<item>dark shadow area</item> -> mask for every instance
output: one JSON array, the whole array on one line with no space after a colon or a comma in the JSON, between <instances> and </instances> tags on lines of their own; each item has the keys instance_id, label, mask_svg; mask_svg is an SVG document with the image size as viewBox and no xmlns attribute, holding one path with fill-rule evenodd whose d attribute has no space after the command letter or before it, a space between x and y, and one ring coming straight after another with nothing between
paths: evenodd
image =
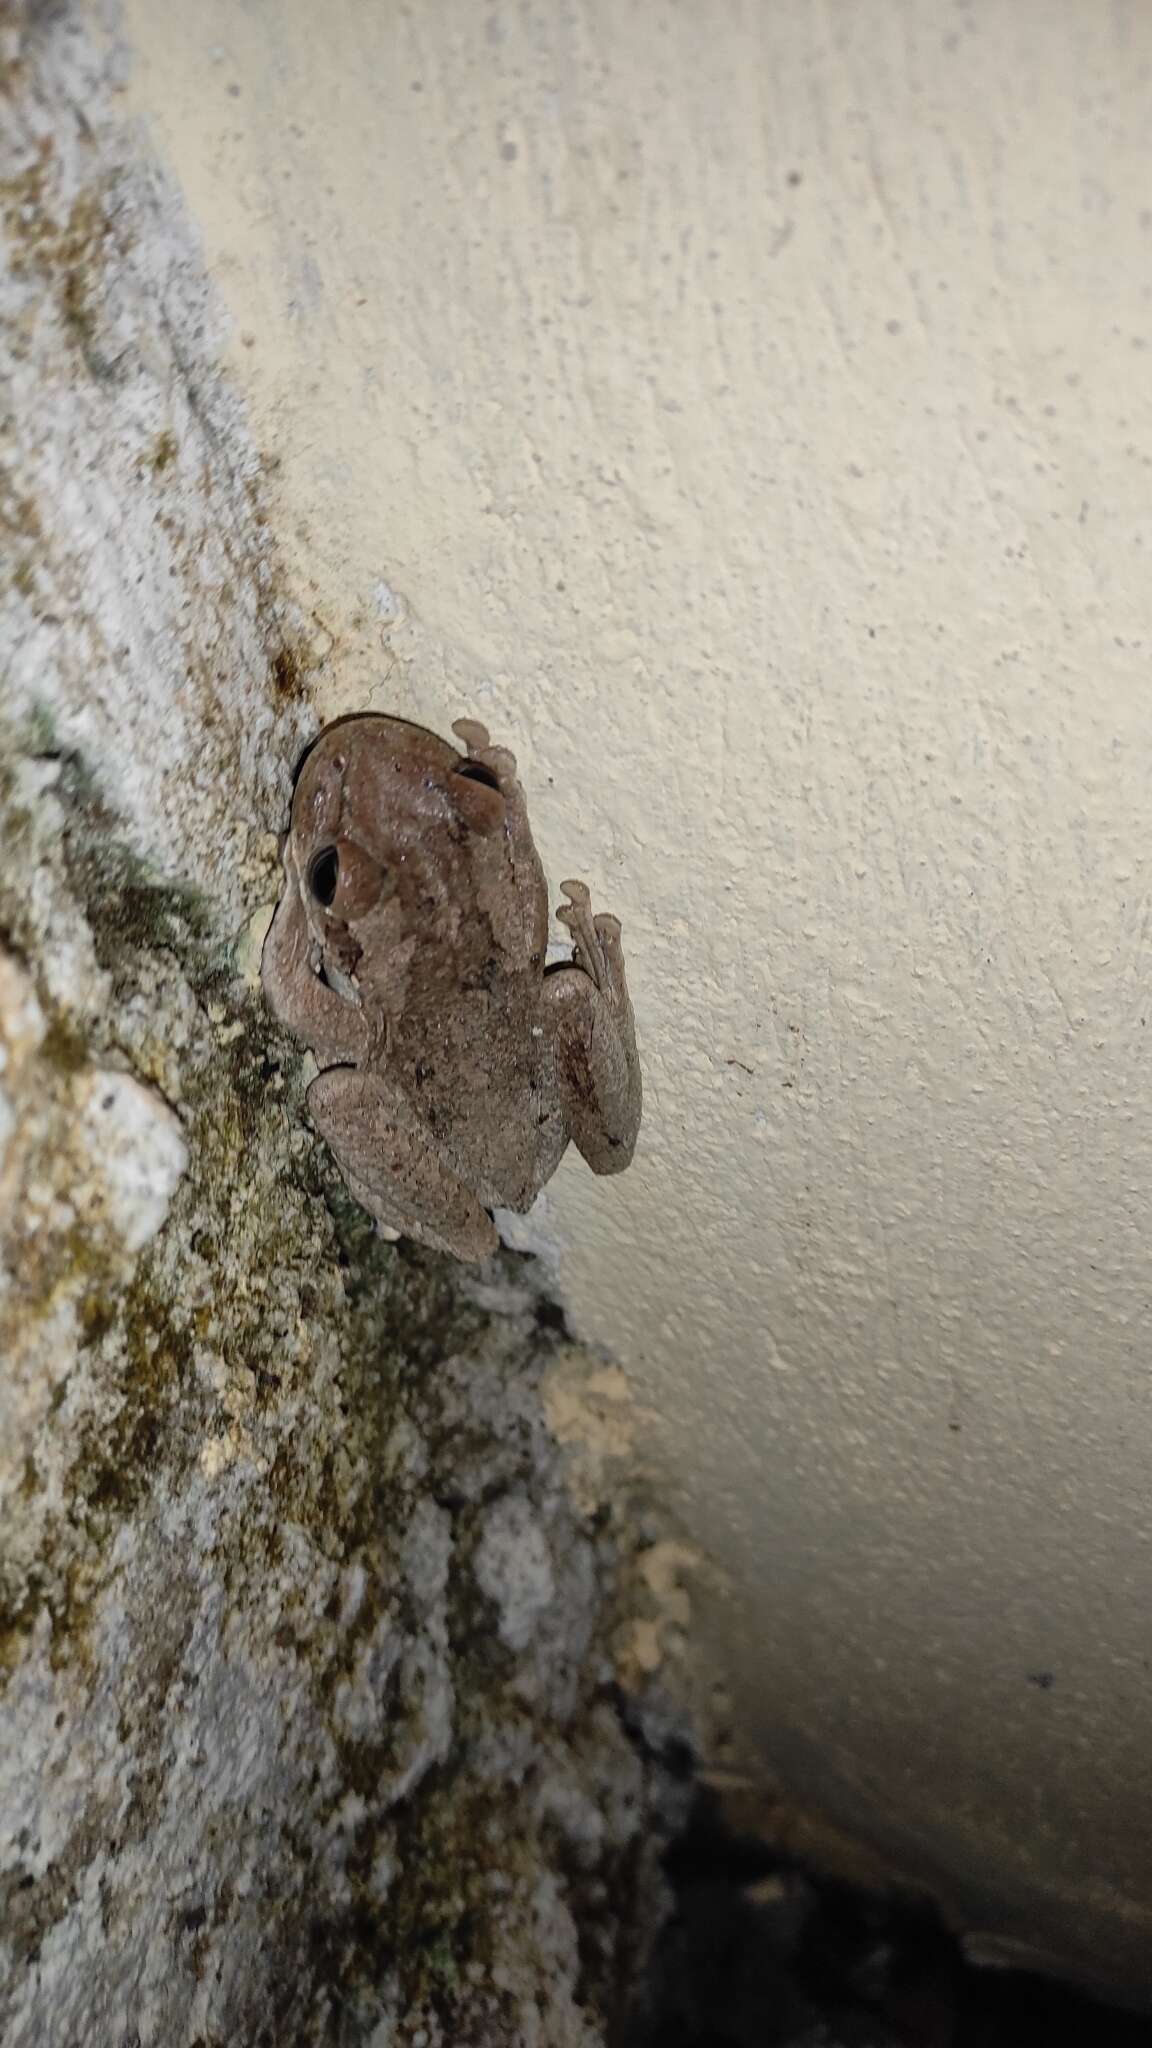
<instances>
[{"instance_id":1,"label":"dark shadow area","mask_svg":"<svg viewBox=\"0 0 1152 2048\"><path fill-rule=\"evenodd\" d=\"M931 1908L919 1901L862 1892L785 1858L764 1842L727 1831L709 1794L701 1794L687 1829L671 1849L665 1866L677 1902L655 1956L648 2025L635 2037L634 2048L1152 2048L1152 2018L1108 2007L1048 1978L974 1968Z\"/></svg>"}]
</instances>

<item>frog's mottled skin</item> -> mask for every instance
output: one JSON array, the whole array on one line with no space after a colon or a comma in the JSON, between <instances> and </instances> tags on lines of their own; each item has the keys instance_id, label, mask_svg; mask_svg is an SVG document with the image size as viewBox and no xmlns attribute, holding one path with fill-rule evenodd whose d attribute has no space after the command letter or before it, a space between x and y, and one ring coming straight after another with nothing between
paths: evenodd
<instances>
[{"instance_id":1,"label":"frog's mottled skin","mask_svg":"<svg viewBox=\"0 0 1152 2048\"><path fill-rule=\"evenodd\" d=\"M619 1172L631 1161L641 1115L641 1083L618 921L592 912L584 884L562 883L568 902L557 914L574 935L572 963L545 968L549 899L513 757L472 720L454 726L467 752L404 720L367 715L342 719L324 729L301 765L284 852L286 884L263 950L262 981L273 1011L313 1052L322 1070L308 1088L308 1107L355 1196L388 1232L410 1236L464 1260L480 1260L498 1245L490 1208L527 1209L572 1140L597 1174Z\"/></svg>"}]
</instances>

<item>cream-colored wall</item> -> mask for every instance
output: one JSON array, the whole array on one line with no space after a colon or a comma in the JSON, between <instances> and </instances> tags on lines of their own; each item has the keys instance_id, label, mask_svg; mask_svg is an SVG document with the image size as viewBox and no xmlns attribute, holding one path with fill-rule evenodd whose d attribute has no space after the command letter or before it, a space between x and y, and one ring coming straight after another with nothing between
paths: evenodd
<instances>
[{"instance_id":1,"label":"cream-colored wall","mask_svg":"<svg viewBox=\"0 0 1152 2048\"><path fill-rule=\"evenodd\" d=\"M189 195L236 328L234 364L276 474L273 496L322 670L324 708L396 708L437 726L474 711L518 752L551 878L579 872L623 919L646 1058L648 1122L635 1169L609 1184L568 1160L547 1200L578 1324L623 1360L650 1408L663 1481L692 1535L731 1577L732 1594L711 1616L761 1752L836 1814L946 1878L973 1922L1139 1974L1152 1886L1150 1451L1149 755L1152 748L1152 9L1075 0L543 0L529 4L128 0L134 94Z\"/></svg>"}]
</instances>

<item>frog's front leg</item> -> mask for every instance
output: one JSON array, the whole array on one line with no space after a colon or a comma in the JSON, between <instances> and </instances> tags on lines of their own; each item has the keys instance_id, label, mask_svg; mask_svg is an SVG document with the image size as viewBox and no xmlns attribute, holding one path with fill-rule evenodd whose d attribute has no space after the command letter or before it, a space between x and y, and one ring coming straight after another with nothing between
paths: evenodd
<instances>
[{"instance_id":1,"label":"frog's front leg","mask_svg":"<svg viewBox=\"0 0 1152 2048\"><path fill-rule=\"evenodd\" d=\"M384 1076L347 1067L333 1067L316 1076L307 1091L307 1107L319 1131L331 1146L352 1194L384 1228L469 1262L480 1261L499 1248L494 1222L477 1198L440 1158L433 1138L400 1089Z\"/></svg>"},{"instance_id":2,"label":"frog's front leg","mask_svg":"<svg viewBox=\"0 0 1152 2048\"><path fill-rule=\"evenodd\" d=\"M275 1016L306 1045L323 1045L328 1058L355 1063L365 1057L371 1037L361 1008L321 980L316 946L303 910L297 876L289 853L286 857L286 885L275 912L262 949L261 976L265 994Z\"/></svg>"},{"instance_id":3,"label":"frog's front leg","mask_svg":"<svg viewBox=\"0 0 1152 2048\"><path fill-rule=\"evenodd\" d=\"M553 1042L566 1127L581 1154L596 1174L621 1172L632 1160L641 1117L642 1091L632 1009L627 988L619 921L609 914L592 915L589 893L583 882L571 881L560 884L570 901L556 913L574 935L573 963L549 969L543 984L543 1014Z\"/></svg>"}]
</instances>

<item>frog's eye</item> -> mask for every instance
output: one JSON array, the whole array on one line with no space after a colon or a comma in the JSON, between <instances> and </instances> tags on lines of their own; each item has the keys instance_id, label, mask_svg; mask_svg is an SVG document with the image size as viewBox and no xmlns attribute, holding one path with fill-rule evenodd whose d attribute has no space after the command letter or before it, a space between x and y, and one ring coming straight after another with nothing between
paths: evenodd
<instances>
[{"instance_id":1,"label":"frog's eye","mask_svg":"<svg viewBox=\"0 0 1152 2048\"><path fill-rule=\"evenodd\" d=\"M474 760L468 760L455 769L455 773L462 778L479 783L498 792L500 786L497 778L493 771L483 764Z\"/></svg>"},{"instance_id":2,"label":"frog's eye","mask_svg":"<svg viewBox=\"0 0 1152 2048\"><path fill-rule=\"evenodd\" d=\"M334 902L340 877L340 866L338 849L334 846L328 846L315 855L308 870L308 886L313 897L323 908L331 908Z\"/></svg>"},{"instance_id":3,"label":"frog's eye","mask_svg":"<svg viewBox=\"0 0 1152 2048\"><path fill-rule=\"evenodd\" d=\"M313 857L307 870L307 886L315 902L339 920L350 923L364 916L385 896L393 892L387 870L369 853L353 840L343 839L321 849Z\"/></svg>"},{"instance_id":4,"label":"frog's eye","mask_svg":"<svg viewBox=\"0 0 1152 2048\"><path fill-rule=\"evenodd\" d=\"M505 822L506 803L496 774L486 765L474 760L465 760L453 767L449 792L457 815L468 830L483 836L499 831Z\"/></svg>"}]
</instances>

